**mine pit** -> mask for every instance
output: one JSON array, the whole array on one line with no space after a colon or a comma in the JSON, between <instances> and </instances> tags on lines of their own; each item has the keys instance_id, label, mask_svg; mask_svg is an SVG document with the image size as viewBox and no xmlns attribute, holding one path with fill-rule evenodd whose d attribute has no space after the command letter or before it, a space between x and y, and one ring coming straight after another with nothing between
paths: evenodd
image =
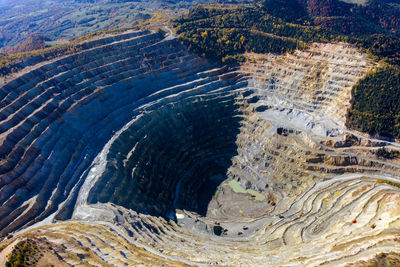
<instances>
[{"instance_id":1,"label":"mine pit","mask_svg":"<svg viewBox=\"0 0 400 267\"><path fill-rule=\"evenodd\" d=\"M400 171L399 166L380 159L369 150L380 147L381 141L360 135L345 128L345 117L349 102L351 87L374 66L365 54L346 44L313 44L305 50L283 55L269 54L246 54L247 60L239 66L231 67L199 57L175 39L166 38L163 32L133 31L89 43L82 51L33 67L0 88L0 235L4 237L16 234L46 237L48 241L63 245L58 252L71 264L76 264L78 255L94 264L107 263L116 265L155 264L184 265L239 264L245 266L280 265L289 266L300 261L305 265L338 264L351 259L354 253L366 255L373 246L374 253L385 252L386 247L394 247L399 217L397 206L400 202L399 192L393 189ZM349 251L349 247L367 237L374 243L359 242L360 251ZM394 205L384 205L388 200Z\"/></svg>"}]
</instances>

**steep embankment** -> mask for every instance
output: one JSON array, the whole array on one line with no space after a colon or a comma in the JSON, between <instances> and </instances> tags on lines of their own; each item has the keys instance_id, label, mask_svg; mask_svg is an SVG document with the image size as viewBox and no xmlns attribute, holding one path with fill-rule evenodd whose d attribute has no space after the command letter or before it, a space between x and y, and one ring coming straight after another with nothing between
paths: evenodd
<instances>
[{"instance_id":1,"label":"steep embankment","mask_svg":"<svg viewBox=\"0 0 400 267\"><path fill-rule=\"evenodd\" d=\"M346 44L314 44L306 50L284 55L250 54L240 68L232 69L208 61L190 53L175 40L167 40L159 33L142 32L115 42L111 41L42 66L1 87L1 150L0 227L2 235L36 223L40 226L3 243L0 248L9 249L15 245L14 239L46 237L49 243L64 245L53 252L63 261L70 264L81 262L95 265L178 264L208 265L212 264L262 266L292 265L345 264L369 260L379 253L399 253L400 191L395 182L399 182L400 165L395 161L383 161L373 152L385 142L358 135L344 128L345 115L350 102L351 88L374 64L356 49ZM400 148L397 143L385 143L394 149ZM65 223L52 220L73 219Z\"/></svg>"},{"instance_id":2,"label":"steep embankment","mask_svg":"<svg viewBox=\"0 0 400 267\"><path fill-rule=\"evenodd\" d=\"M143 32L138 36L127 36L125 40L114 42L108 39L108 43L71 56L66 57L27 73L2 87L1 114L1 193L0 223L3 234L20 227L27 222L39 221L59 209L58 205L67 199L65 213L73 207L77 192L83 181L81 176L90 165L94 157L115 132L134 117L142 114L144 105L183 91L188 91L194 86L210 90L229 85L230 79L218 79L219 69L206 73L212 66L202 59L189 53L174 41L162 41L163 37L161 33L149 33ZM166 88L171 90L160 91Z\"/></svg>"}]
</instances>

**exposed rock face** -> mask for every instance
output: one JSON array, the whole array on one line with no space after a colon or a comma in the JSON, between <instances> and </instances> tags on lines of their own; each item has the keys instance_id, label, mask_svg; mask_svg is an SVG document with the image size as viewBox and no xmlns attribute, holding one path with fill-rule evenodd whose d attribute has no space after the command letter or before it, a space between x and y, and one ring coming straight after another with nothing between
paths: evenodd
<instances>
[{"instance_id":1,"label":"exposed rock face","mask_svg":"<svg viewBox=\"0 0 400 267\"><path fill-rule=\"evenodd\" d=\"M191 54L175 40L165 40L161 33L140 32L102 42L81 52L44 65L1 87L0 118L1 142L0 235L38 223L39 229L21 235L46 236L50 242L58 243L65 238L63 257L67 263L76 264L76 259L70 256L88 248L94 252L83 259L92 264L157 264L164 258L166 264L212 264L257 266L339 264L367 261L379 253L400 252L398 238L400 193L399 188L379 180L399 181L399 165L395 162L384 162L372 153L382 142L352 133L344 128L344 118L349 102L351 86L374 65L355 49L344 44L315 44L306 51L283 56L269 55L248 55L249 60L238 69L233 69L210 62ZM58 224L53 220L74 220ZM397 143L386 143L394 148L400 147Z\"/></svg>"},{"instance_id":2,"label":"exposed rock face","mask_svg":"<svg viewBox=\"0 0 400 267\"><path fill-rule=\"evenodd\" d=\"M324 117L328 116L333 122L338 124L343 127L347 110L350 105L349 100L351 96L351 90L349 90L356 81L363 76L366 71L371 68L371 63L365 59L365 55L356 52L355 49L347 45L327 44L313 44L307 51L297 51L292 55L279 56L273 55L264 56L262 55L251 55L256 59L255 63L245 64L242 68L243 72L249 73L257 87L262 92L258 93L270 101L278 101L282 108L291 108L297 110L304 111L318 117Z\"/></svg>"}]
</instances>

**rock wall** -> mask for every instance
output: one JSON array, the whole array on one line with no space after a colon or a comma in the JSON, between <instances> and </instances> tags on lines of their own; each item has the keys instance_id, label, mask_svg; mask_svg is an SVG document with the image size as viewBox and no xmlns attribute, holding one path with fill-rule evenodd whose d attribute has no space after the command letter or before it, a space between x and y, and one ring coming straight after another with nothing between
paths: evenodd
<instances>
[{"instance_id":1,"label":"rock wall","mask_svg":"<svg viewBox=\"0 0 400 267\"><path fill-rule=\"evenodd\" d=\"M144 113L144 105L196 87L198 92L210 90L230 84L230 78L223 80L217 76L224 71L220 69L208 71L213 65L198 57L190 54L174 40L164 42L162 33L148 33L142 32L140 36L123 35L124 39L117 41L113 38L95 42L99 45L80 53L66 57L27 73L2 87L0 135L1 144L0 188L0 227L2 235L29 223L38 222L58 210L60 202L64 204L60 218L68 218L71 213L77 193L83 181L82 175L90 165L93 159L113 134L134 117Z\"/></svg>"}]
</instances>

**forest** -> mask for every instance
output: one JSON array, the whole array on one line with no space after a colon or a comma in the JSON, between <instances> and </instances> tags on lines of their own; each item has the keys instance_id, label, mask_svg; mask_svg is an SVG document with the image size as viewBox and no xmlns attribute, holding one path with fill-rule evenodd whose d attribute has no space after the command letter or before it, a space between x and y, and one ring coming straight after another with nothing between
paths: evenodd
<instances>
[{"instance_id":1,"label":"forest","mask_svg":"<svg viewBox=\"0 0 400 267\"><path fill-rule=\"evenodd\" d=\"M176 20L174 25L181 41L187 45L194 51L208 58L221 59L229 55L241 54L246 51L264 53L268 52L277 53L289 52L295 49L302 49L312 42L348 42L356 45L377 58L386 60L391 64L399 64L400 8L392 8L388 4L372 2L366 6L351 5L337 0L266 0L244 5L201 5L193 9L187 14ZM376 16L380 16L380 20L376 21Z\"/></svg>"},{"instance_id":2,"label":"forest","mask_svg":"<svg viewBox=\"0 0 400 267\"><path fill-rule=\"evenodd\" d=\"M200 6L195 8L187 15L175 21L174 25L181 41L185 44L193 51L205 57L209 58L222 60L227 57L247 52L268 53L284 53L293 51L295 49L305 49L306 43L316 41L322 42L337 41L347 41L348 38L337 33L325 30L319 27L311 26L305 21L301 24L296 24L288 21L297 18L282 18L273 16L267 13L266 9L253 5L243 5L239 6L222 7L216 6ZM287 15L285 11L278 10L273 13L283 13Z\"/></svg>"},{"instance_id":3,"label":"forest","mask_svg":"<svg viewBox=\"0 0 400 267\"><path fill-rule=\"evenodd\" d=\"M361 80L353 87L352 92L351 107L348 113L348 118L347 122L348 126L352 127L371 134L376 134L387 137L400 138L400 68L388 65L368 73L365 78Z\"/></svg>"}]
</instances>

